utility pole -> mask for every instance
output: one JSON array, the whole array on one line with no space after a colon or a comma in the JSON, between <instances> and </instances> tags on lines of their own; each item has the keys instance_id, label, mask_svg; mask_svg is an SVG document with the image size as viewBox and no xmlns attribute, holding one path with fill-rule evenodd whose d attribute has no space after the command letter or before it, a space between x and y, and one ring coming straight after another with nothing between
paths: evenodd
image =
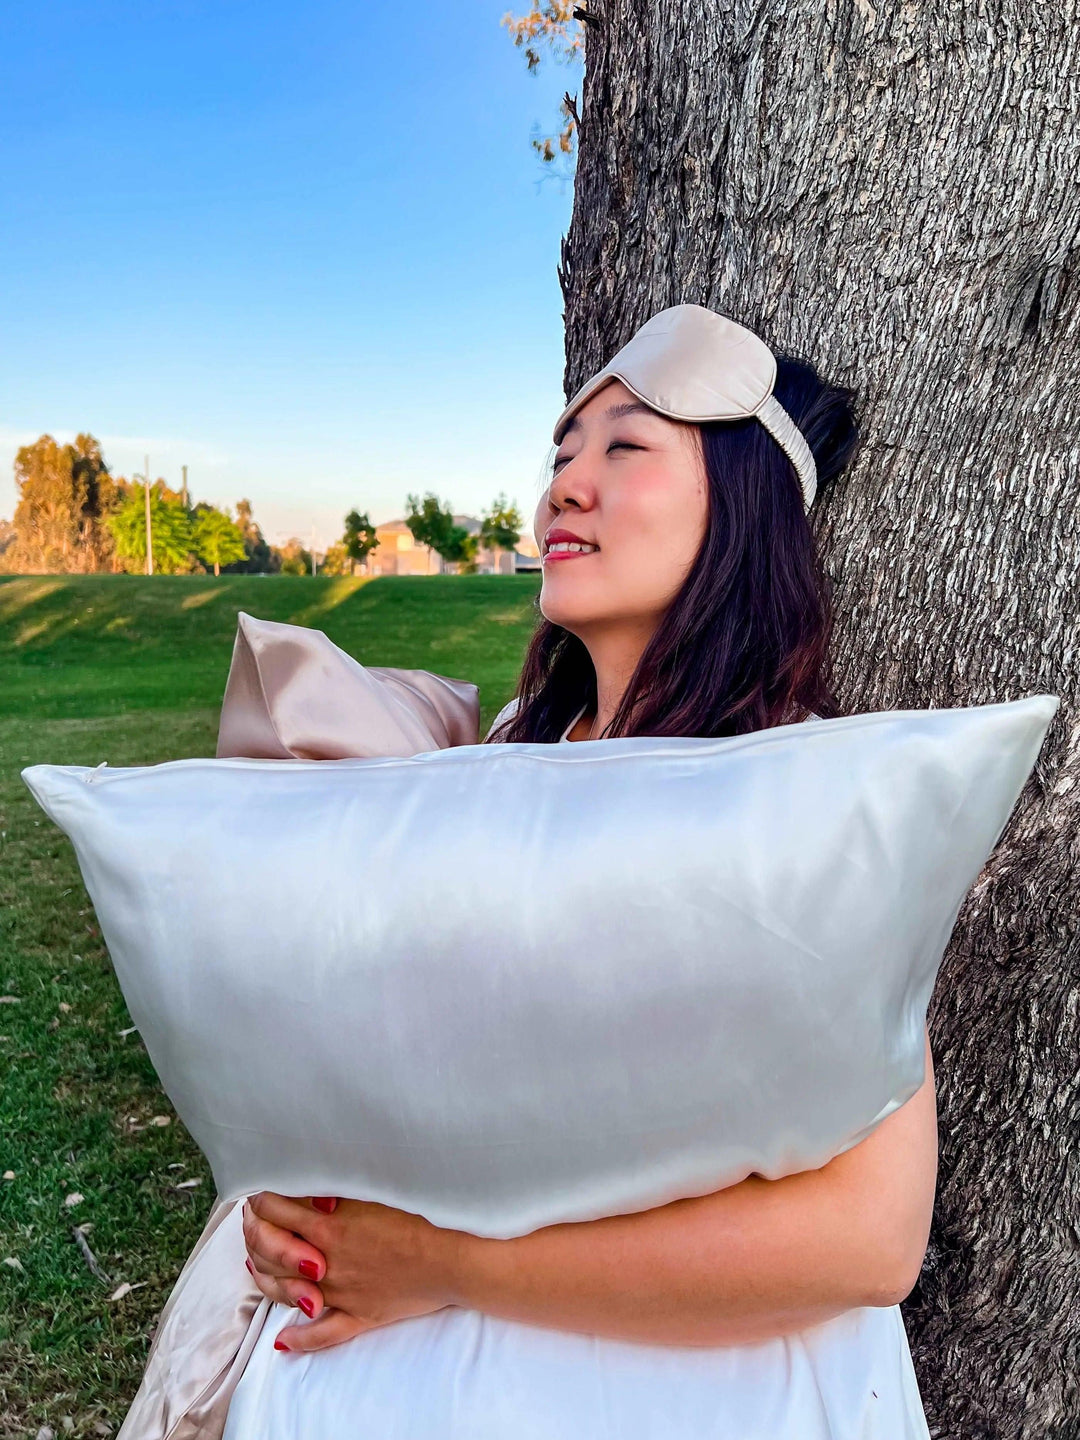
<instances>
[{"instance_id":1,"label":"utility pole","mask_svg":"<svg viewBox=\"0 0 1080 1440\"><path fill-rule=\"evenodd\" d=\"M189 508L188 481L188 466L182 465L182 504L185 510Z\"/></svg>"},{"instance_id":2,"label":"utility pole","mask_svg":"<svg viewBox=\"0 0 1080 1440\"><path fill-rule=\"evenodd\" d=\"M144 474L145 519L146 537L146 575L153 576L152 537L150 491L150 465L149 458L147 455L144 459L145 466Z\"/></svg>"}]
</instances>

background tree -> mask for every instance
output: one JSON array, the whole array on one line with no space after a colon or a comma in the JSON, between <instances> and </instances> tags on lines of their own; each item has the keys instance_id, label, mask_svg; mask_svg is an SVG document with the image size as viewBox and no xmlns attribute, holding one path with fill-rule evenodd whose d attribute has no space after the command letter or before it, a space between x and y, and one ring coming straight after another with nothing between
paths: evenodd
<instances>
[{"instance_id":1,"label":"background tree","mask_svg":"<svg viewBox=\"0 0 1080 1440\"><path fill-rule=\"evenodd\" d=\"M479 539L481 545L491 548L496 556L495 572L498 573L497 554L498 550L513 551L521 536L521 530L524 522L516 506L509 505L506 495L500 491L490 509L482 517Z\"/></svg>"},{"instance_id":2,"label":"background tree","mask_svg":"<svg viewBox=\"0 0 1080 1440\"><path fill-rule=\"evenodd\" d=\"M942 1141L937 1206L921 1280L902 1308L933 1435L957 1440L1072 1440L1080 1414L1080 1300L1077 1271L1080 1002L1080 726L1077 709L1080 620L1080 186L1080 124L1072 80L1080 70L1080 34L1072 8L1021 3L886 7L827 0L766 0L750 8L689 0L604 0L585 32L586 57L573 215L559 267L566 321L567 398L660 307L698 301L750 325L775 348L809 357L829 380L856 388L864 442L854 468L811 512L837 598L836 669L839 699L848 711L977 704L1050 691L1063 699L1035 773L957 921L930 1009Z\"/></svg>"},{"instance_id":3,"label":"background tree","mask_svg":"<svg viewBox=\"0 0 1080 1440\"><path fill-rule=\"evenodd\" d=\"M48 573L83 573L109 567L113 552L112 535L105 521L122 499L122 482L115 482L110 475L95 437L81 433L72 444L60 444L47 434L17 451L14 468L18 500L13 522L15 537L5 556L5 567L13 571Z\"/></svg>"},{"instance_id":4,"label":"background tree","mask_svg":"<svg viewBox=\"0 0 1080 1440\"><path fill-rule=\"evenodd\" d=\"M193 547L196 555L205 565L212 566L215 576L220 576L221 566L237 562L246 558L244 538L238 526L228 513L200 501L191 512Z\"/></svg>"},{"instance_id":5,"label":"background tree","mask_svg":"<svg viewBox=\"0 0 1080 1440\"><path fill-rule=\"evenodd\" d=\"M435 494L428 492L421 503L417 495L408 495L405 522L417 543L427 545L438 553L446 563L457 565L461 570L475 569L478 540L464 527L456 523L451 508L443 506Z\"/></svg>"},{"instance_id":6,"label":"background tree","mask_svg":"<svg viewBox=\"0 0 1080 1440\"><path fill-rule=\"evenodd\" d=\"M278 568L281 574L296 575L311 575L313 567L311 552L305 548L298 538L292 537L279 549L275 549Z\"/></svg>"},{"instance_id":7,"label":"background tree","mask_svg":"<svg viewBox=\"0 0 1080 1440\"><path fill-rule=\"evenodd\" d=\"M327 548L318 567L320 574L330 576L352 576L354 563L348 554L344 543L340 541L332 544Z\"/></svg>"},{"instance_id":8,"label":"background tree","mask_svg":"<svg viewBox=\"0 0 1080 1440\"><path fill-rule=\"evenodd\" d=\"M176 573L191 572L195 547L192 521L175 492L163 493L165 487L158 482L151 486L150 497L152 553L155 573ZM140 482L129 487L129 492L121 507L107 522L113 536L117 555L133 570L141 571L146 561L146 529L144 489Z\"/></svg>"},{"instance_id":9,"label":"background tree","mask_svg":"<svg viewBox=\"0 0 1080 1440\"><path fill-rule=\"evenodd\" d=\"M366 512L361 513L353 509L345 516L345 526L342 544L346 554L351 561L363 563L379 544L375 527L371 522Z\"/></svg>"},{"instance_id":10,"label":"background tree","mask_svg":"<svg viewBox=\"0 0 1080 1440\"><path fill-rule=\"evenodd\" d=\"M267 573L276 571L279 563L274 552L263 536L261 529L254 519L251 501L245 498L238 502L236 508L236 523L243 539L244 555L242 559L223 565L222 569L227 573Z\"/></svg>"},{"instance_id":11,"label":"background tree","mask_svg":"<svg viewBox=\"0 0 1080 1440\"><path fill-rule=\"evenodd\" d=\"M589 13L571 0L538 0L525 15L516 17L508 12L501 22L509 31L516 46L523 50L530 73L538 71L543 56L548 55L566 64L582 60L584 48L581 22ZM578 120L576 98L566 93L560 107L564 123L557 134L534 137L531 143L545 163L551 163L559 153L572 157Z\"/></svg>"}]
</instances>

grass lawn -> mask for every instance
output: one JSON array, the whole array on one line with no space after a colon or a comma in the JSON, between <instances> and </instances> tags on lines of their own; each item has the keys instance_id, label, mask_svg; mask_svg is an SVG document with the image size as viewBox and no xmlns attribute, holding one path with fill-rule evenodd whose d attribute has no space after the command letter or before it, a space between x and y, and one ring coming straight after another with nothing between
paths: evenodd
<instances>
[{"instance_id":1,"label":"grass lawn","mask_svg":"<svg viewBox=\"0 0 1080 1440\"><path fill-rule=\"evenodd\" d=\"M481 733L512 692L534 618L537 577L442 576L364 580L299 577L86 577L0 577L0 1170L0 1438L32 1436L47 1424L59 1437L114 1435L138 1383L156 1316L209 1210L214 1193L208 1169L165 1099L125 1009L68 841L37 809L18 773L34 762L140 764L214 753L217 719L238 612L320 628L363 663L427 669L476 682L482 694ZM108 1282L94 1276L73 1232L79 1226Z\"/></svg>"}]
</instances>

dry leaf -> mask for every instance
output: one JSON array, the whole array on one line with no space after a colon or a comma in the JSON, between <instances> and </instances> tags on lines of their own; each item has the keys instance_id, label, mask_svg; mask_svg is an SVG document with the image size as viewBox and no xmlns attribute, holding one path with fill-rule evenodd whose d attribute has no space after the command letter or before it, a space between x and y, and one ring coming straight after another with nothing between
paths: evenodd
<instances>
[{"instance_id":1,"label":"dry leaf","mask_svg":"<svg viewBox=\"0 0 1080 1440\"><path fill-rule=\"evenodd\" d=\"M12 1269L21 1273L25 1273L25 1269L18 1257L10 1256L4 1258L2 1263Z\"/></svg>"},{"instance_id":2,"label":"dry leaf","mask_svg":"<svg viewBox=\"0 0 1080 1440\"><path fill-rule=\"evenodd\" d=\"M66 1002L60 1002L58 1008L63 1013L68 1013L72 1010L72 1006Z\"/></svg>"},{"instance_id":3,"label":"dry leaf","mask_svg":"<svg viewBox=\"0 0 1080 1440\"><path fill-rule=\"evenodd\" d=\"M20 998L12 995L0 996L0 1004L14 1004L21 1003Z\"/></svg>"},{"instance_id":4,"label":"dry leaf","mask_svg":"<svg viewBox=\"0 0 1080 1440\"><path fill-rule=\"evenodd\" d=\"M3 1181L11 1181L15 1179L15 1172L11 1170L6 1170L2 1177Z\"/></svg>"},{"instance_id":5,"label":"dry leaf","mask_svg":"<svg viewBox=\"0 0 1080 1440\"><path fill-rule=\"evenodd\" d=\"M202 1183L201 1178L193 1178L178 1183L174 1188L178 1190L190 1189L198 1186Z\"/></svg>"},{"instance_id":6,"label":"dry leaf","mask_svg":"<svg viewBox=\"0 0 1080 1440\"><path fill-rule=\"evenodd\" d=\"M117 1033L121 1038L125 1038L129 1035L137 1032L137 1027L133 1026L118 1031Z\"/></svg>"},{"instance_id":7,"label":"dry leaf","mask_svg":"<svg viewBox=\"0 0 1080 1440\"><path fill-rule=\"evenodd\" d=\"M134 1290L147 1284L149 1282L138 1282L134 1284L127 1282L122 1282L109 1297L109 1301L117 1301L123 1298Z\"/></svg>"},{"instance_id":8,"label":"dry leaf","mask_svg":"<svg viewBox=\"0 0 1080 1440\"><path fill-rule=\"evenodd\" d=\"M171 1124L171 1117L164 1115L159 1115L151 1118L149 1125L157 1127L165 1127Z\"/></svg>"},{"instance_id":9,"label":"dry leaf","mask_svg":"<svg viewBox=\"0 0 1080 1440\"><path fill-rule=\"evenodd\" d=\"M79 1192L71 1192L64 1199L64 1204L65 1208L71 1208L83 1202L85 1197Z\"/></svg>"}]
</instances>

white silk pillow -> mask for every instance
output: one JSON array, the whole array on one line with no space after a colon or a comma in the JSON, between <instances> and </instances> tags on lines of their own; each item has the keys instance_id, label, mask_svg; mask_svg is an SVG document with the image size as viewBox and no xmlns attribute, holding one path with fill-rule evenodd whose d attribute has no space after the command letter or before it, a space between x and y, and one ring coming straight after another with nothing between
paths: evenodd
<instances>
[{"instance_id":1,"label":"white silk pillow","mask_svg":"<svg viewBox=\"0 0 1080 1440\"><path fill-rule=\"evenodd\" d=\"M864 714L721 739L639 737L561 745L466 745L408 756L329 761L187 760L138 769L32 766L22 774L41 806L71 836L133 1019L177 1111L208 1157L223 1200L259 1191L356 1196L422 1213L435 1223L502 1239L553 1223L637 1210L725 1187L753 1172L772 1178L818 1166L863 1138L923 1082L925 1012L940 960L962 901L1006 824L1059 701L1040 695L994 706Z\"/></svg>"}]
</instances>

